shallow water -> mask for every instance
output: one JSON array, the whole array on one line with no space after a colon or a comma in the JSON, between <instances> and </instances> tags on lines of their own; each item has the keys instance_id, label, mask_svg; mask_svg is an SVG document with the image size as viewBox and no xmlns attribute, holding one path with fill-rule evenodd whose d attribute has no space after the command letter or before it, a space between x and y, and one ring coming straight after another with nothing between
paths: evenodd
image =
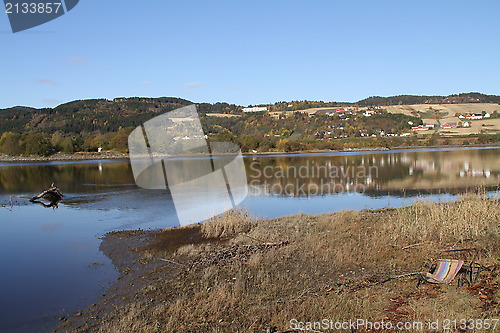
<instances>
[{"instance_id":1,"label":"shallow water","mask_svg":"<svg viewBox=\"0 0 500 333\"><path fill-rule=\"evenodd\" d=\"M0 332L41 332L51 330L58 322L58 318L76 311L94 302L118 275L110 260L99 251L100 237L111 230L161 228L179 225L170 193L165 190L146 190L136 187L128 161L80 161L75 162L23 163L0 163L0 265L1 269L0 282ZM493 148L414 150L278 155L269 155L244 158L250 191L249 195L241 205L257 217L270 218L299 213L319 214L349 209L396 207L410 204L418 198L428 198L435 201L453 200L459 193L482 186L487 188L491 196L498 196L497 188L500 182L500 148ZM27 202L30 196L50 186L53 181L66 194L58 209L46 208ZM202 196L209 194L196 191L192 194Z\"/></svg>"}]
</instances>

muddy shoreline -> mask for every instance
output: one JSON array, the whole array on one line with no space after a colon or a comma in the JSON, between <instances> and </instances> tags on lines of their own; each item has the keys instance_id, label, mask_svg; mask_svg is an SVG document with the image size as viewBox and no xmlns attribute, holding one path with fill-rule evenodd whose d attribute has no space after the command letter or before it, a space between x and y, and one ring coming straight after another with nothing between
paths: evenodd
<instances>
[{"instance_id":1,"label":"muddy shoreline","mask_svg":"<svg viewBox=\"0 0 500 333\"><path fill-rule=\"evenodd\" d=\"M115 152L104 152L102 153L86 153L64 154L56 154L48 156L20 156L0 155L0 162L39 162L62 161L75 161L98 160L114 160L127 159L129 158L128 154Z\"/></svg>"},{"instance_id":2,"label":"muddy shoreline","mask_svg":"<svg viewBox=\"0 0 500 333\"><path fill-rule=\"evenodd\" d=\"M61 325L52 332L83 332L90 328L94 329L101 326L102 318L116 310L120 306L124 306L131 303L141 301L142 290L154 283L161 283L162 278L173 278L182 264L160 260L159 256L143 255L150 250L156 251L165 250L167 255L173 255L178 248L185 245L194 244L212 241L204 239L200 234L200 226L196 225L185 228L171 228L164 230L139 230L110 232L103 237L99 249L108 257L119 272L119 276L98 300L97 302L69 317L60 317ZM156 303L154 295L147 302ZM162 275L160 279L158 274Z\"/></svg>"}]
</instances>

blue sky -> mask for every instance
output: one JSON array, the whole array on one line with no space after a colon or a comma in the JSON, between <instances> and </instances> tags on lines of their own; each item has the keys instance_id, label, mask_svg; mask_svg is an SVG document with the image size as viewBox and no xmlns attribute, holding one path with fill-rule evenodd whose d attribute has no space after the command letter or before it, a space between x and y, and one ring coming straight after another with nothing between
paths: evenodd
<instances>
[{"instance_id":1,"label":"blue sky","mask_svg":"<svg viewBox=\"0 0 500 333\"><path fill-rule=\"evenodd\" d=\"M356 101L372 95L425 94L447 95L453 93L476 91L491 94L500 94L500 36L500 1L291 1L268 0L264 1L153 1L81 0L77 7L62 17L41 26L15 34L11 32L6 14L0 12L0 108L22 105L41 107L51 107L74 99L111 98L123 96L177 96L197 102L223 101L244 105L290 100Z\"/></svg>"}]
</instances>

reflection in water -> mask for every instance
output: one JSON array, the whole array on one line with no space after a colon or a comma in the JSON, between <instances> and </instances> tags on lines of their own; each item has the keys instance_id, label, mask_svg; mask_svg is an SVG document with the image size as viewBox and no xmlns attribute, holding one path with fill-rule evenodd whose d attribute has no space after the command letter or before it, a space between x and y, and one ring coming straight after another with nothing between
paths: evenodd
<instances>
[{"instance_id":1,"label":"reflection in water","mask_svg":"<svg viewBox=\"0 0 500 333\"><path fill-rule=\"evenodd\" d=\"M253 195L269 195L306 197L348 192L366 193L372 195L383 195L405 191L409 194L435 192L447 192L454 193L477 187L496 188L500 182L500 149L473 149L475 150L431 151L424 152L408 150L397 153L392 152L360 154L331 153L317 154L303 154L280 156L262 156L245 159L247 180ZM102 196L115 195L137 191L129 161L101 161L97 163L75 163L57 164L53 163L33 165L26 164L11 166L7 164L0 165L0 194L26 194L35 193L55 182L66 193L70 194L70 202L75 193L81 196L92 195L86 199L91 200L94 195L97 202Z\"/></svg>"},{"instance_id":2,"label":"reflection in water","mask_svg":"<svg viewBox=\"0 0 500 333\"><path fill-rule=\"evenodd\" d=\"M58 205L61 200L58 200L50 201L47 203L44 202L39 200L30 200L31 203L37 204L45 208L51 208L55 209L58 208Z\"/></svg>"},{"instance_id":3,"label":"reflection in water","mask_svg":"<svg viewBox=\"0 0 500 333\"><path fill-rule=\"evenodd\" d=\"M255 195L270 195L304 197L350 192L364 193L369 195L406 194L447 192L456 193L480 187L496 189L500 182L500 149L487 149L485 150L469 150L391 153L342 156L331 156L327 154L316 156L299 155L264 157L257 158L247 163L247 173L251 191Z\"/></svg>"},{"instance_id":4,"label":"reflection in water","mask_svg":"<svg viewBox=\"0 0 500 333\"><path fill-rule=\"evenodd\" d=\"M134 181L128 161L102 161L97 164L85 162L83 163L60 163L55 162L42 164L34 164L10 165L7 163L0 164L0 194L6 194L13 193L20 194L38 193L41 189L50 187L51 183L55 183L66 193L98 193L107 191L107 187L114 186L124 187L128 186L130 188L135 187Z\"/></svg>"}]
</instances>

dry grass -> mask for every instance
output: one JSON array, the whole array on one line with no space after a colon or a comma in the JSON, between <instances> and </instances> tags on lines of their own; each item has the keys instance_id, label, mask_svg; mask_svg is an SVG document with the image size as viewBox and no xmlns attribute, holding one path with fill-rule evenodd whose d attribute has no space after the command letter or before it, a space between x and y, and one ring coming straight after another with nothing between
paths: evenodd
<instances>
[{"instance_id":1,"label":"dry grass","mask_svg":"<svg viewBox=\"0 0 500 333\"><path fill-rule=\"evenodd\" d=\"M437 203L422 201L418 201L408 208L399 209L383 227L384 233L390 234L392 241L409 242L435 241L445 243L457 242L462 243L468 240L495 238L500 244L500 207L498 201L490 199L483 193L478 195L467 194L454 203Z\"/></svg>"},{"instance_id":2,"label":"dry grass","mask_svg":"<svg viewBox=\"0 0 500 333\"><path fill-rule=\"evenodd\" d=\"M255 221L251 218L246 210L240 210L226 212L221 215L212 218L204 223L201 227L201 231L204 236L208 238L216 237L223 238L228 238L240 233L244 233L248 232L251 228Z\"/></svg>"},{"instance_id":3,"label":"dry grass","mask_svg":"<svg viewBox=\"0 0 500 333\"><path fill-rule=\"evenodd\" d=\"M444 248L466 246L477 246L490 251L480 259L484 265L500 264L499 234L500 206L497 200L488 199L483 195L466 195L456 202L436 204L419 201L410 208L368 211L347 211L316 216L298 215L266 221L255 221L243 212L228 213L198 227L202 236L210 239L219 238L219 242L190 242L177 246L175 251L162 247L155 253L155 257L170 258L178 263L173 278L165 278L165 273L153 257L137 275L135 281L148 281L147 285L134 289L127 281L126 301L115 304L116 309L95 320L87 323L74 331L120 332L262 332L270 326L280 330L288 329L292 318L302 321L318 321L326 318L336 321L362 318L374 321L427 321L446 318L454 319L498 316L498 287L500 280L497 272L486 272L477 285L457 290L455 285L445 286L424 285L416 290L414 280L396 279L381 283L387 278L394 275L422 270L427 264L427 260ZM163 234L169 230L155 233L152 238L168 239ZM287 245L271 246L260 244L288 241ZM415 243L423 243L407 249L402 248Z\"/></svg>"},{"instance_id":4,"label":"dry grass","mask_svg":"<svg viewBox=\"0 0 500 333\"><path fill-rule=\"evenodd\" d=\"M407 311L411 314L410 318L415 321L419 321L423 318L434 318L438 319L447 318L464 318L465 314L469 318L482 318L481 309L481 302L479 298L470 298L466 289L451 289L446 292L441 293L433 298L429 298L411 299L402 309Z\"/></svg>"}]
</instances>

